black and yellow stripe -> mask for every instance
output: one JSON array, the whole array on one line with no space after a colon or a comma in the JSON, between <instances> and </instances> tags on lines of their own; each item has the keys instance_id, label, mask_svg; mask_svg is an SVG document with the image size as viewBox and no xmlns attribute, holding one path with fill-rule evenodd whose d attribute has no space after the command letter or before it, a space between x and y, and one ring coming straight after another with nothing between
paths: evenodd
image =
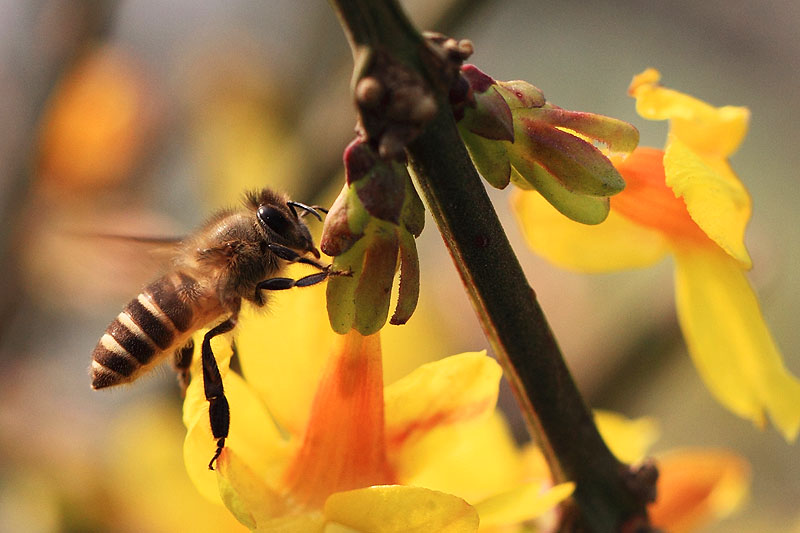
<instances>
[{"instance_id":1,"label":"black and yellow stripe","mask_svg":"<svg viewBox=\"0 0 800 533\"><path fill-rule=\"evenodd\" d=\"M197 282L185 273L177 273L172 275L165 276L148 285L136 298L131 301L108 327L92 353L92 364L90 370L93 388L97 389L132 381L140 369L152 362L176 344L176 340L192 326L194 315L191 305L179 296L181 291Z\"/></svg>"}]
</instances>

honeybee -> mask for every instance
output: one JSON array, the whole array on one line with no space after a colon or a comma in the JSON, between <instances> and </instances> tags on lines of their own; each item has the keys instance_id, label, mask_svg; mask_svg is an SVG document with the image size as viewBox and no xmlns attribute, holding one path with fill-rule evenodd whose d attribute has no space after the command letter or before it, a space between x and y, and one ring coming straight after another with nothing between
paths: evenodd
<instances>
[{"instance_id":1,"label":"honeybee","mask_svg":"<svg viewBox=\"0 0 800 533\"><path fill-rule=\"evenodd\" d=\"M89 372L95 390L133 381L172 353L184 392L189 380L189 368L194 348L192 336L198 329L214 325L203 337L201 350L204 391L209 404L210 426L218 447L208 465L212 471L228 436L230 413L221 377L210 343L211 339L235 328L243 299L262 307L266 301L265 291L307 286L322 282L331 274L329 267L318 262L320 256L303 218L308 213L321 220L319 212L327 210L291 201L285 196L267 189L246 194L243 208L223 210L213 215L196 233L177 243L170 271L148 285L128 303L106 330L95 347ZM298 279L276 277L287 263L301 263L313 266L320 271Z\"/></svg>"}]
</instances>

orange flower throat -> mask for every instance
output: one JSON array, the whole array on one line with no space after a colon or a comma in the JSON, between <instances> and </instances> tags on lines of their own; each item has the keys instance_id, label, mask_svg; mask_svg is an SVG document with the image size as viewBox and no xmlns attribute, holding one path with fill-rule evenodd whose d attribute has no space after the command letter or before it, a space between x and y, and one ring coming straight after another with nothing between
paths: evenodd
<instances>
[{"instance_id":1,"label":"orange flower throat","mask_svg":"<svg viewBox=\"0 0 800 533\"><path fill-rule=\"evenodd\" d=\"M698 240L707 241L708 237L697 225L690 216L683 199L677 198L672 190L665 184L665 173L663 163L664 151L656 148L639 147L624 160L618 157L611 157L614 165L626 181L625 190L611 198L611 205L614 210L637 224L655 229L677 240Z\"/></svg>"},{"instance_id":2,"label":"orange flower throat","mask_svg":"<svg viewBox=\"0 0 800 533\"><path fill-rule=\"evenodd\" d=\"M388 463L386 455L381 347L379 333L365 337L352 330L347 334L338 338L338 343L324 370L312 405L310 417L302 445L286 472L286 486L299 504L320 507L331 493L370 486L396 483L395 475Z\"/></svg>"}]
</instances>

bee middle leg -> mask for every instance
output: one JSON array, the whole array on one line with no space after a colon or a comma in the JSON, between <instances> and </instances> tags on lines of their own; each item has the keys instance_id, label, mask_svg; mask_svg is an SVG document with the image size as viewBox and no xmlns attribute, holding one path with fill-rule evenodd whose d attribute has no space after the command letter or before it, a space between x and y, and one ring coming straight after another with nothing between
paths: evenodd
<instances>
[{"instance_id":1,"label":"bee middle leg","mask_svg":"<svg viewBox=\"0 0 800 533\"><path fill-rule=\"evenodd\" d=\"M235 313L226 320L210 330L204 336L202 346L202 364L205 396L209 404L209 414L210 424L213 436L217 441L217 448L208 466L210 470L214 470L214 463L218 458L223 450L230 426L230 412L229 405L224 393L222 378L210 344L211 339L218 335L225 333L233 329L237 321L237 317Z\"/></svg>"},{"instance_id":2,"label":"bee middle leg","mask_svg":"<svg viewBox=\"0 0 800 533\"><path fill-rule=\"evenodd\" d=\"M194 348L194 340L191 337L183 347L177 349L174 355L173 366L177 373L178 382L181 388L182 397L185 397L187 388L190 380L190 368L193 356Z\"/></svg>"}]
</instances>

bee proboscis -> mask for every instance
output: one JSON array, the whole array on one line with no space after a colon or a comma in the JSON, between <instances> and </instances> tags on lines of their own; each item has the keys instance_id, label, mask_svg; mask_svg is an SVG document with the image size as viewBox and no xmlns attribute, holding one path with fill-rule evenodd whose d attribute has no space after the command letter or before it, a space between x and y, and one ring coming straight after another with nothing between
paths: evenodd
<instances>
[{"instance_id":1,"label":"bee proboscis","mask_svg":"<svg viewBox=\"0 0 800 533\"><path fill-rule=\"evenodd\" d=\"M310 213L321 220L318 208L291 201L285 196L268 189L246 194L244 208L223 210L216 213L196 232L178 244L169 271L149 284L131 300L108 327L93 351L90 372L93 388L98 389L131 382L172 353L184 392L189 378L189 369L194 347L191 335L203 327L213 326L203 337L201 350L204 392L209 405L210 426L218 446L208 466L212 469L224 446L229 431L230 413L221 377L210 343L211 339L235 328L243 298L260 307L265 303L264 290L279 290L311 285L324 281L330 274L329 267L317 262L320 256L302 216ZM320 271L296 280L277 276L288 262L312 265Z\"/></svg>"}]
</instances>

